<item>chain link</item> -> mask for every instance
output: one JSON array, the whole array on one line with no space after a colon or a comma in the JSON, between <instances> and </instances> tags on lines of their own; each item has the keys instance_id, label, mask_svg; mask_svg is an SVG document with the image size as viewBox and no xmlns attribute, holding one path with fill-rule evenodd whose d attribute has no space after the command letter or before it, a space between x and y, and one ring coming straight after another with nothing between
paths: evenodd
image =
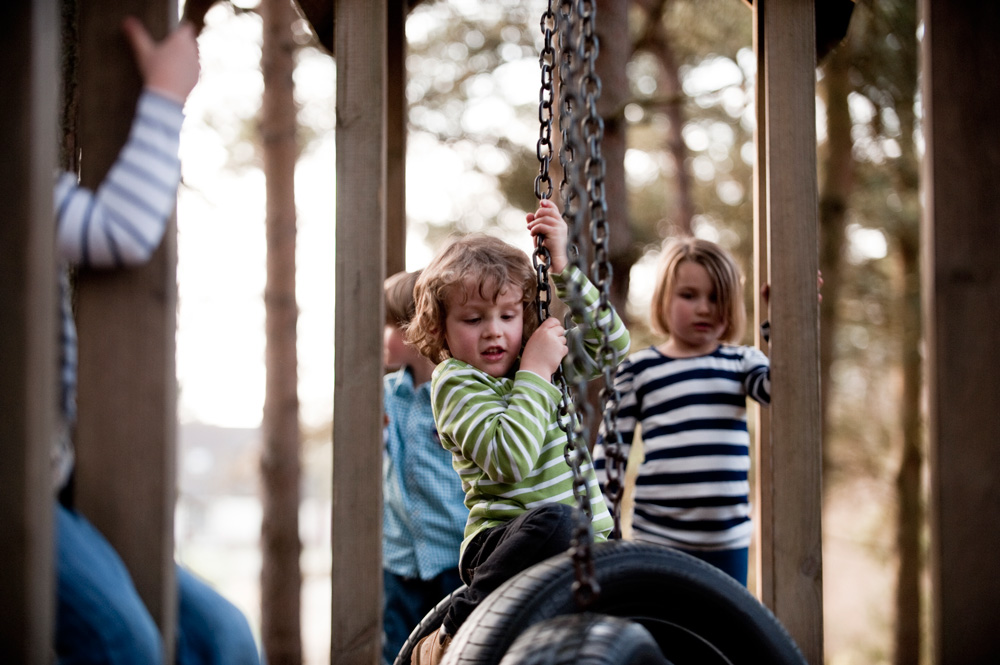
<instances>
[{"instance_id":1,"label":"chain link","mask_svg":"<svg viewBox=\"0 0 1000 665\"><path fill-rule=\"evenodd\" d=\"M559 159L563 171L559 189L565 211L576 205L579 197L579 188L572 186L575 179L570 177L571 166L576 164L574 151L579 142L572 138L574 109L578 106L578 87L574 79L573 72L577 61L576 46L572 31L578 22L574 21L575 8L573 0L561 0L559 11L559 63L557 68L559 84L559 106L558 125L561 137Z\"/></svg>"},{"instance_id":2,"label":"chain link","mask_svg":"<svg viewBox=\"0 0 1000 665\"><path fill-rule=\"evenodd\" d=\"M580 57L585 69L580 76L580 85L585 111L581 129L587 152L584 172L589 206L591 241L594 253L590 274L600 294L597 319L601 342L597 355L603 378L603 385L600 392L606 457L606 472L605 495L609 501L614 523L612 538L621 537L621 504L623 496L626 459L622 452L622 438L616 424L620 394L614 384L616 352L610 341L610 329L613 319L610 295L613 272L609 248L610 231L607 219L607 206L605 194L606 163L601 150L604 132L604 123L598 111L597 102L601 94L601 80L595 68L600 48L594 22L596 11L594 0L581 0L582 20L580 47Z\"/></svg>"},{"instance_id":3,"label":"chain link","mask_svg":"<svg viewBox=\"0 0 1000 665\"><path fill-rule=\"evenodd\" d=\"M550 199L553 191L552 184L549 174L549 168L553 154L552 133L554 90L553 70L556 56L553 44L553 35L556 28L556 17L552 7L552 0L549 0L548 6L540 20L540 26L543 37L543 46L539 56L541 83L539 94L539 107L538 118L540 127L536 150L536 155L539 162L539 174L535 177L534 192L537 199Z\"/></svg>"},{"instance_id":4,"label":"chain link","mask_svg":"<svg viewBox=\"0 0 1000 665\"><path fill-rule=\"evenodd\" d=\"M582 208L585 191L581 184L579 161L581 141L581 96L580 65L584 51L581 28L582 4L577 0L561 0L557 20L559 43L559 126L561 138L559 157L563 172L560 191L563 202L563 214L569 228L567 251L569 259L583 273L587 273L584 259L577 250L584 233L585 212ZM593 562L593 519L587 483L581 467L589 458L587 446L591 407L587 398L587 377L580 373L573 373L571 385L561 368L554 377L561 394L560 411L560 424L566 436L564 457L572 472L574 497L577 507L571 554L575 576L573 591L577 605L583 610L592 605L600 593ZM571 313L579 321L586 321L585 306L579 287L575 282L569 282L567 298ZM570 333L566 366L572 368L585 351L580 343L582 336ZM540 123L547 116L540 105ZM547 169L548 163L541 159L541 169ZM565 327L570 328L572 321L567 319ZM542 127L539 134L544 135L546 128ZM542 93L543 105L546 93Z\"/></svg>"},{"instance_id":5,"label":"chain link","mask_svg":"<svg viewBox=\"0 0 1000 665\"><path fill-rule=\"evenodd\" d=\"M544 44L540 55L541 85L539 96L539 138L535 149L540 169L533 188L539 201L553 195L549 169L553 153L552 134L553 106L555 102L553 71L557 55L552 43L554 34L558 34L559 128L561 140L558 154L563 173L559 188L568 229L568 257L581 272L587 273L584 259L577 250L584 235L584 219L589 217L594 258L589 271L600 294L596 320L601 341L597 354L604 383L600 394L607 454L607 488L614 524L613 537L620 537L620 506L624 488L625 459L622 453L622 438L615 425L620 397L614 385L615 351L609 340L613 320L610 290L613 274L610 258L605 185L606 166L601 149L605 125L597 109L602 84L595 68L600 46L595 27L596 6L594 0L559 0L558 15L553 9L554 0L549 0L540 22ZM591 407L587 395L587 379L582 373L573 372L572 388L561 366L552 377L560 391L559 422L567 440L563 453L573 475L573 494L578 510L571 551L575 575L573 590L577 605L584 610L596 600L600 592L594 569L592 518L588 487L580 466L588 457L587 446ZM542 237L538 237L532 259L538 281L538 319L548 319L551 297L548 275L552 260ZM568 286L567 304L578 321L586 321L583 298L578 285L571 281ZM572 367L584 351L580 335L570 335L566 366ZM579 163L583 145L587 154L582 171ZM566 320L567 330L573 322Z\"/></svg>"},{"instance_id":6,"label":"chain link","mask_svg":"<svg viewBox=\"0 0 1000 665\"><path fill-rule=\"evenodd\" d=\"M559 39L559 126L561 137L559 157L564 172L559 192L564 202L563 215L569 227L569 258L585 272L575 248L582 234L579 204L582 196L574 150L580 143L578 123L572 114L579 108L579 87L575 80L574 69L579 61L580 47L576 38L578 7L570 0L560 0L558 15L554 10L554 0L550 0L539 22L544 44L540 53L541 86L539 97L539 137L536 148L540 170L533 188L538 200L551 197L552 187L549 170L553 153L552 134L553 107L555 103L553 69L556 64L556 53L552 41L555 33ZM592 550L593 536L589 491L581 466L586 459L587 419L577 408L577 404L589 405L579 391L587 387L583 376L576 381L576 400L561 366L552 377L560 391L559 424L565 435L564 458L572 473L574 500L577 508L571 548L575 577L573 591L577 605L584 610L596 600L599 590L595 575ZM552 259L542 237L538 236L532 259L538 282L538 312L540 321L548 318L551 298L548 274ZM571 282L567 300L572 312L582 313L582 296L577 285ZM566 357L570 368L584 350L572 344ZM567 340L580 339L570 333ZM568 330L572 321L566 320L565 324Z\"/></svg>"},{"instance_id":7,"label":"chain link","mask_svg":"<svg viewBox=\"0 0 1000 665\"><path fill-rule=\"evenodd\" d=\"M578 0L563 0L560 7L560 119L561 139L560 162L563 169L563 180L561 184L568 228L569 259L584 275L587 271L584 256L578 251L585 232L585 192L580 171L581 148L581 71L583 47L582 18L583 4ZM563 389L568 401L566 457L573 474L573 489L578 508L578 522L575 529L571 554L575 571L574 594L577 605L582 609L589 607L600 594L593 561L593 527L588 488L581 469L582 463L588 459L588 424L591 420L591 406L587 396L587 378L582 372L574 372L572 378L572 399L567 398L570 392L568 384ZM568 283L567 303L574 318L586 327L585 305L579 286L573 281ZM572 369L585 351L581 346L571 343L565 364ZM568 337L577 342L587 335L584 329L581 334Z\"/></svg>"},{"instance_id":8,"label":"chain link","mask_svg":"<svg viewBox=\"0 0 1000 665\"><path fill-rule=\"evenodd\" d=\"M543 45L539 58L541 77L541 84L539 94L539 138L536 145L536 155L539 162L539 172L534 181L534 193L537 199L550 199L553 191L549 170L553 152L552 129L554 93L553 70L555 63L555 51L553 45L553 35L556 28L556 17L552 7L553 0L549 0L548 5L540 20L540 27L543 37ZM551 258L542 236L537 236L532 259L537 281L537 309L539 322L548 318L552 298L548 277L548 273L551 263Z\"/></svg>"}]
</instances>

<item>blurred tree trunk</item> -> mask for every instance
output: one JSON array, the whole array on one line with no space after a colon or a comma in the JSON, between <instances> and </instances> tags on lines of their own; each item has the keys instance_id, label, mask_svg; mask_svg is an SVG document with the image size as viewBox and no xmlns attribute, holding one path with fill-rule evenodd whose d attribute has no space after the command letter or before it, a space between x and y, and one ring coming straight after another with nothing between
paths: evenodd
<instances>
[{"instance_id":1,"label":"blurred tree trunk","mask_svg":"<svg viewBox=\"0 0 1000 665\"><path fill-rule=\"evenodd\" d=\"M920 662L921 644L921 628L920 576L923 558L920 544L924 521L924 510L921 488L923 457L920 415L920 399L922 372L920 353L921 324L919 250L919 228L915 219L913 224L904 226L897 237L902 277L901 296L898 307L902 360L902 385L901 408L902 452L896 482L898 502L897 535L898 567L895 598L894 663L898 665L915 665Z\"/></svg>"},{"instance_id":2,"label":"blurred tree trunk","mask_svg":"<svg viewBox=\"0 0 1000 665\"><path fill-rule=\"evenodd\" d=\"M289 0L263 0L260 7L263 23L261 66L264 82L260 124L266 191L267 276L264 296L266 317L266 389L262 423L263 450L261 460L263 512L261 532L262 563L261 578L261 631L266 660L271 665L299 665L302 661L301 620L301 586L299 521L300 441L297 383L295 264L296 214L294 191L294 173L298 153L297 136L297 115L293 81L295 46L290 25L297 17Z\"/></svg>"},{"instance_id":3,"label":"blurred tree trunk","mask_svg":"<svg viewBox=\"0 0 1000 665\"><path fill-rule=\"evenodd\" d=\"M598 111L604 123L604 130L601 153L605 161L604 194L607 207L606 219L608 224L608 259L611 265L611 282L609 286L609 301L627 324L626 306L629 287L630 269L635 260L634 243L628 213L624 159L626 147L626 124L623 110L630 93L626 67L630 55L627 40L613 38L628 32L628 4L617 0L597 0L595 27L599 42L599 56L596 61L596 70L601 82L601 96L598 102ZM588 388L588 399L593 413L589 428L589 444L592 449L596 439L600 420L603 413L601 391L605 387L603 379L592 381Z\"/></svg>"},{"instance_id":4,"label":"blurred tree trunk","mask_svg":"<svg viewBox=\"0 0 1000 665\"><path fill-rule=\"evenodd\" d=\"M913 0L893 0L879 3L860 3L847 40L824 62L822 83L828 114L828 140L821 200L821 262L825 316L821 334L821 366L824 389L831 394L830 372L838 314L832 310L841 301L846 206L855 164L852 157L851 121L846 98L851 91L868 98L874 110L866 128L878 139L891 139L899 148L899 156L883 155L881 161L874 162L874 179L865 186L876 194L869 200L874 218L882 220L897 267L898 285L886 299L895 303L893 334L903 381L898 403L901 456L896 476L896 553L898 558L893 629L893 662L898 665L916 665L921 659L921 609L920 578L923 562L921 538L925 523L921 483L923 455L920 401L922 370L920 353L921 329L919 254L919 159L915 146L917 77L916 4ZM824 436L831 434L824 400ZM898 129L886 118L898 120Z\"/></svg>"},{"instance_id":5,"label":"blurred tree trunk","mask_svg":"<svg viewBox=\"0 0 1000 665\"><path fill-rule=\"evenodd\" d=\"M892 225L899 254L903 281L898 298L902 373L901 417L902 451L896 481L898 506L897 549L899 559L895 597L894 664L899 665L914 665L921 662L921 606L920 579L923 562L921 543L925 520L921 480L924 462L920 399L922 384L921 329L919 179L920 162L914 140L916 121L914 109L917 88L916 65L915 20L911 1L909 11L901 11L899 15L913 19L899 29L909 37L903 40L903 57L912 59L911 66L902 68L905 78L897 83L900 91L895 106L900 125L900 156L896 161L894 188L903 202Z\"/></svg>"},{"instance_id":6,"label":"blurred tree trunk","mask_svg":"<svg viewBox=\"0 0 1000 665\"><path fill-rule=\"evenodd\" d=\"M822 432L824 443L823 465L824 487L830 471L830 457L827 443L832 439L828 415L832 390L831 368L835 353L835 343L838 320L837 306L841 299L842 261L846 241L845 232L849 199L855 182L851 132L852 124L848 102L850 87L849 74L852 51L848 40L829 55L822 67L823 74L820 91L826 105L827 140L821 147L819 164L821 173L819 209L820 235L820 269L823 276L820 337L820 367L821 385L825 397L821 401Z\"/></svg>"},{"instance_id":7,"label":"blurred tree trunk","mask_svg":"<svg viewBox=\"0 0 1000 665\"><path fill-rule=\"evenodd\" d=\"M693 182L688 159L688 150L682 134L685 121L683 103L685 98L681 86L679 67L663 17L669 0L633 0L634 5L640 8L645 15L635 46L636 51L646 50L660 62L660 73L658 84L668 121L666 144L676 167L676 213L673 223L674 231L681 235L692 235L692 221L694 214Z\"/></svg>"},{"instance_id":8,"label":"blurred tree trunk","mask_svg":"<svg viewBox=\"0 0 1000 665\"><path fill-rule=\"evenodd\" d=\"M627 127L624 109L629 97L629 84L626 69L630 55L628 40L617 38L628 33L628 3L617 0L597 0L596 29L600 46L600 53L596 65L602 84L602 95L597 107L604 123L604 135L602 150L606 165L606 173L604 181L607 207L609 258L612 267L613 279L610 288L610 300L624 321L628 323L626 305L630 282L630 270L637 257L634 247L634 239L630 222L627 202L628 196L624 164Z\"/></svg>"}]
</instances>

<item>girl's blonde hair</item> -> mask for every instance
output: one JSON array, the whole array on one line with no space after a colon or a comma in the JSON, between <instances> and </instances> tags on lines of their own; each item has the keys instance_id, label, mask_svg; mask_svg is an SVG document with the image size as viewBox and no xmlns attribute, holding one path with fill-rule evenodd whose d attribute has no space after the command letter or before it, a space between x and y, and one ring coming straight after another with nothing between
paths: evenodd
<instances>
[{"instance_id":1,"label":"girl's blonde hair","mask_svg":"<svg viewBox=\"0 0 1000 665\"><path fill-rule=\"evenodd\" d=\"M730 253L715 243L700 238L678 238L667 242L661 252L657 272L657 280L651 302L650 319L651 326L656 333L665 336L670 334L668 319L669 306L680 265L687 260L703 266L708 274L715 292L718 306L725 322L725 327L720 337L723 342L736 343L743 337L746 324L746 316L742 293L743 275L737 263Z\"/></svg>"},{"instance_id":2,"label":"girl's blonde hair","mask_svg":"<svg viewBox=\"0 0 1000 665\"><path fill-rule=\"evenodd\" d=\"M464 290L469 280L473 280L478 286L480 296L493 302L507 286L520 291L523 308L523 325L522 346L539 325L537 309L534 305L536 298L536 274L529 258L524 252L495 237L483 234L469 234L455 240L436 256L422 272L414 288L416 309L413 319L406 328L406 341L433 362L438 363L450 357L445 338L446 301L454 290Z\"/></svg>"}]
</instances>

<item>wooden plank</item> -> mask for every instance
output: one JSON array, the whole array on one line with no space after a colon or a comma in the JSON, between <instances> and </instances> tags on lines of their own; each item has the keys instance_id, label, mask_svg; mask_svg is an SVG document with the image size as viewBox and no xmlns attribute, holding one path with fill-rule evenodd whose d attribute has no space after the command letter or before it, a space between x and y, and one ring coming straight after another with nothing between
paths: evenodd
<instances>
[{"instance_id":1,"label":"wooden plank","mask_svg":"<svg viewBox=\"0 0 1000 665\"><path fill-rule=\"evenodd\" d=\"M821 425L819 369L817 277L818 265L818 200L816 172L814 1L810 0L778 0L768 3L761 16L766 113L765 128L769 273L771 278L772 364L771 456L761 464L768 467L772 508L770 517L764 516L773 539L772 609L798 643L810 664L823 663L821 502Z\"/></svg>"},{"instance_id":2,"label":"wooden plank","mask_svg":"<svg viewBox=\"0 0 1000 665\"><path fill-rule=\"evenodd\" d=\"M757 347L769 355L769 346L760 333L760 324L768 317L759 294L762 284L769 282L767 196L765 167L766 163L766 96L764 92L764 51L762 47L763 2L752 7L753 25L753 46L757 61L757 74L755 80L755 105L756 113L755 136L756 160L753 173L754 209L754 337ZM773 495L771 491L774 481L771 463L770 411L753 402L752 407L755 418L753 463L755 548L753 559L755 592L759 600L770 608L774 605L773 585L774 581L773 532L771 528L771 519L773 512Z\"/></svg>"},{"instance_id":3,"label":"wooden plank","mask_svg":"<svg viewBox=\"0 0 1000 665\"><path fill-rule=\"evenodd\" d=\"M174 358L176 319L176 231L172 222L160 247L148 264L131 270L80 272L76 305L80 347L77 446L77 506L112 543L130 571L138 591L164 635L165 662L172 662L176 608L173 528L176 476L176 375ZM93 188L102 180L127 137L141 81L120 26L127 13L140 17L155 37L161 38L176 21L177 5L171 0L95 0L80 4L80 95L79 144L82 149L81 176L83 184Z\"/></svg>"},{"instance_id":4,"label":"wooden plank","mask_svg":"<svg viewBox=\"0 0 1000 665\"><path fill-rule=\"evenodd\" d=\"M57 402L56 271L52 199L56 141L58 22L57 4L52 0L6 3L0 11L5 60L0 70L0 87L7 97L0 110L1 139L0 182L5 204L5 220L0 229L0 365L3 369L0 383L0 525L0 663L40 664L52 662L54 601L53 552L53 493L50 457Z\"/></svg>"},{"instance_id":5,"label":"wooden plank","mask_svg":"<svg viewBox=\"0 0 1000 665\"><path fill-rule=\"evenodd\" d=\"M992 574L1000 544L996 507L1000 501L1000 481L995 471L1000 445L1000 348L997 343L996 313L1000 307L1000 273L995 255L1000 244L1000 198L997 194L996 174L1000 171L1000 132L995 115L1000 102L1000 79L982 74L1000 68L1000 7L995 3L924 1L921 8L924 33L921 48L926 149L924 179L924 297L930 472L931 570L934 632L932 662L946 664L1000 662L1000 633L995 629L1000 611L1000 578Z\"/></svg>"},{"instance_id":6,"label":"wooden plank","mask_svg":"<svg viewBox=\"0 0 1000 665\"><path fill-rule=\"evenodd\" d=\"M386 155L387 3L364 0L335 0L337 84L336 230L335 361L333 448L332 583L331 662L374 665L380 661L382 633L381 502L382 419L381 400L383 305L382 288L385 272L386 204Z\"/></svg>"},{"instance_id":7,"label":"wooden plank","mask_svg":"<svg viewBox=\"0 0 1000 665\"><path fill-rule=\"evenodd\" d=\"M405 24L408 11L406 2L402 0L388 0L387 65L387 120L386 139L387 143L386 222L386 276L406 269L406 157L408 107L405 90L407 81Z\"/></svg>"}]
</instances>

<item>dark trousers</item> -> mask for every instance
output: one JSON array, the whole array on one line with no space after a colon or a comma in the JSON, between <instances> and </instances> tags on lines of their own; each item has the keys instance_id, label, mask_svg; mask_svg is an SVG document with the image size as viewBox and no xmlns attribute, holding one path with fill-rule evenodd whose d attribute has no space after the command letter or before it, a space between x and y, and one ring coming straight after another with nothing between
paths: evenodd
<instances>
[{"instance_id":1,"label":"dark trousers","mask_svg":"<svg viewBox=\"0 0 1000 665\"><path fill-rule=\"evenodd\" d=\"M467 588L455 594L443 620L444 633L453 636L479 603L504 582L523 570L566 550L570 547L575 519L574 508L561 504L549 504L528 511L510 522L481 532L468 544L460 562L460 571Z\"/></svg>"}]
</instances>

